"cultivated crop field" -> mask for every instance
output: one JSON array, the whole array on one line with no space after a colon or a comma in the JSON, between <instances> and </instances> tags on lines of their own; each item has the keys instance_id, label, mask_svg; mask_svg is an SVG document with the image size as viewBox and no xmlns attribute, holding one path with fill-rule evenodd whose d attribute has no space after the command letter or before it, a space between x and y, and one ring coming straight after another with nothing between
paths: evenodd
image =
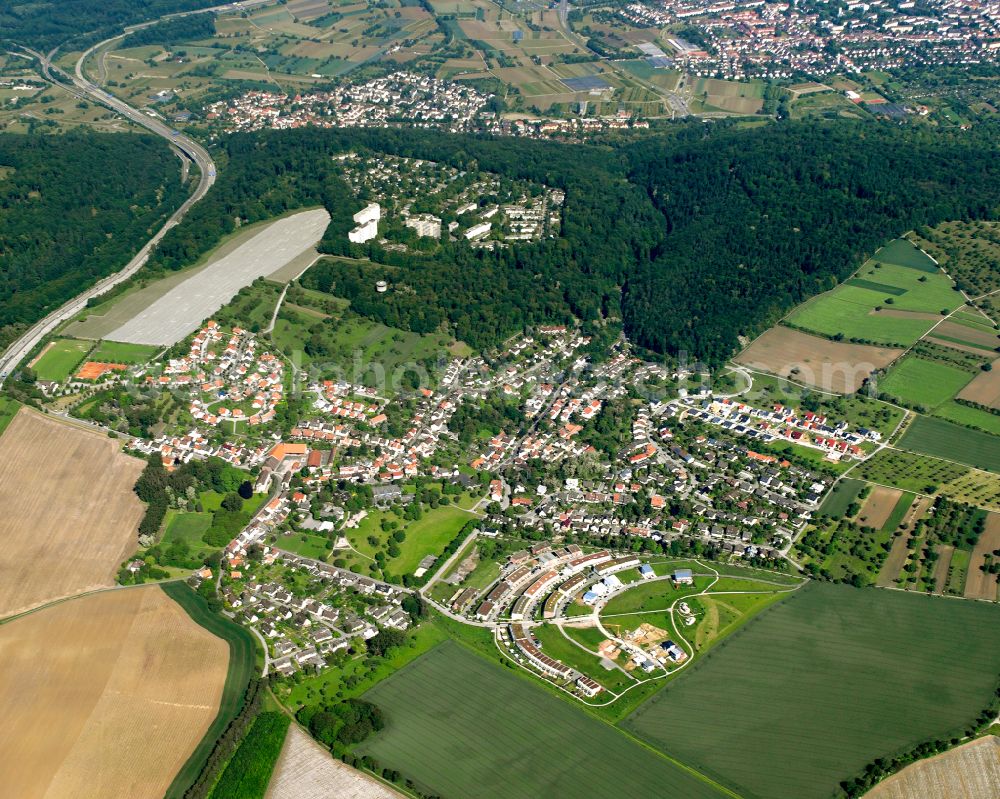
<instances>
[{"instance_id":1,"label":"cultivated crop field","mask_svg":"<svg viewBox=\"0 0 1000 799\"><path fill-rule=\"evenodd\" d=\"M558 799L588 795L641 795L655 785L656 795L694 799L723 797L724 793L685 768L637 744L622 733L533 684L453 642L445 642L364 694L386 712L388 722L385 729L361 745L360 750L440 795L484 799Z\"/></svg>"},{"instance_id":2,"label":"cultivated crop field","mask_svg":"<svg viewBox=\"0 0 1000 799\"><path fill-rule=\"evenodd\" d=\"M825 799L835 793L840 781L851 777L875 757L894 754L929 737L947 736L962 729L985 707L994 689L1000 658L1000 609L993 606L869 589L856 589L824 583L811 583L744 626L625 720L623 726L655 745L734 788L748 799Z\"/></svg>"},{"instance_id":3,"label":"cultivated crop field","mask_svg":"<svg viewBox=\"0 0 1000 799\"><path fill-rule=\"evenodd\" d=\"M963 399L1000 410L1000 363L987 372L982 372L972 380L958 396Z\"/></svg>"},{"instance_id":4,"label":"cultivated crop field","mask_svg":"<svg viewBox=\"0 0 1000 799\"><path fill-rule=\"evenodd\" d=\"M297 726L293 724L288 731L280 757L276 765L265 799L328 799L333 796L345 799L394 799L402 795L383 784L331 757L330 753Z\"/></svg>"},{"instance_id":5,"label":"cultivated crop field","mask_svg":"<svg viewBox=\"0 0 1000 799\"><path fill-rule=\"evenodd\" d=\"M121 452L118 443L98 433L83 429L22 409L0 438L0 506L5 510L0 520L0 617L11 615L55 599L114 584L114 578L121 561L134 549L136 529L145 507L131 490L145 463Z\"/></svg>"},{"instance_id":6,"label":"cultivated crop field","mask_svg":"<svg viewBox=\"0 0 1000 799\"><path fill-rule=\"evenodd\" d=\"M878 391L889 395L903 404L913 406L921 406L929 411L955 396L972 378L972 374L950 365L914 356L908 355L892 368L885 377L878 381Z\"/></svg>"},{"instance_id":7,"label":"cultivated crop field","mask_svg":"<svg viewBox=\"0 0 1000 799\"><path fill-rule=\"evenodd\" d=\"M1000 783L1000 739L994 736L985 736L937 756L914 763L878 785L866 795L866 799L989 799L996 796L997 787Z\"/></svg>"},{"instance_id":8,"label":"cultivated crop field","mask_svg":"<svg viewBox=\"0 0 1000 799\"><path fill-rule=\"evenodd\" d=\"M902 353L900 349L837 342L778 325L768 330L735 358L735 362L757 369L800 381L827 391L842 393L854 393L873 370L885 368Z\"/></svg>"},{"instance_id":9,"label":"cultivated crop field","mask_svg":"<svg viewBox=\"0 0 1000 799\"><path fill-rule=\"evenodd\" d=\"M985 573L980 568L984 563L987 555L1000 548L1000 513L990 513L987 517L985 529L972 553L968 569L964 593L966 597L981 599L998 600L998 575Z\"/></svg>"},{"instance_id":10,"label":"cultivated crop field","mask_svg":"<svg viewBox=\"0 0 1000 799\"><path fill-rule=\"evenodd\" d=\"M861 267L856 276L830 291L806 302L790 314L787 321L795 327L829 336L838 335L886 344L910 345L925 334L942 318L941 311L951 312L962 304L962 296L953 289L951 280L936 268L931 261L908 242L897 240L881 250Z\"/></svg>"},{"instance_id":11,"label":"cultivated crop field","mask_svg":"<svg viewBox=\"0 0 1000 799\"><path fill-rule=\"evenodd\" d=\"M77 598L0 625L0 708L5 724L4 746L0 747L0 779L5 795L16 797L48 796L81 799L160 799L215 717L226 676L228 657L227 644L198 625L157 586L115 590Z\"/></svg>"},{"instance_id":12,"label":"cultivated crop field","mask_svg":"<svg viewBox=\"0 0 1000 799\"><path fill-rule=\"evenodd\" d=\"M946 421L922 416L918 416L908 427L899 442L899 447L916 452L953 460L993 472L1000 472L1000 438L981 431L973 430Z\"/></svg>"}]
</instances>

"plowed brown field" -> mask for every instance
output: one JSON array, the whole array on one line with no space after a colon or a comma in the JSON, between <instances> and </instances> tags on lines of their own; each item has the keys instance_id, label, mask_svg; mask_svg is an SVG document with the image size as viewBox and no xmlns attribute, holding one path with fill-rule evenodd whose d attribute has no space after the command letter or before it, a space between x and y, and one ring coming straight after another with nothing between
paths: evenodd
<instances>
[{"instance_id":1,"label":"plowed brown field","mask_svg":"<svg viewBox=\"0 0 1000 799\"><path fill-rule=\"evenodd\" d=\"M113 585L117 568L135 547L136 528L145 507L131 490L144 465L141 460L122 454L118 443L103 435L66 424L23 408L0 437L0 619L62 597Z\"/></svg>"},{"instance_id":2,"label":"plowed brown field","mask_svg":"<svg viewBox=\"0 0 1000 799\"><path fill-rule=\"evenodd\" d=\"M228 667L228 645L198 625L157 586L106 591L66 601L0 625L0 718L4 719L0 743L0 794L21 799L160 799L216 715Z\"/></svg>"}]
</instances>

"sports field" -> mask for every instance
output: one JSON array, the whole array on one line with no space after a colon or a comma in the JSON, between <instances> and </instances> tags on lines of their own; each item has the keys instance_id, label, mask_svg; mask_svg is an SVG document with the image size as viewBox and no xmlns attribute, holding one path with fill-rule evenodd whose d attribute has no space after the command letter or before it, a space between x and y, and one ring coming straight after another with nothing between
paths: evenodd
<instances>
[{"instance_id":1,"label":"sports field","mask_svg":"<svg viewBox=\"0 0 1000 799\"><path fill-rule=\"evenodd\" d=\"M70 339L58 339L45 347L39 356L31 364L39 380L62 382L77 368L91 348L92 342Z\"/></svg>"},{"instance_id":2,"label":"sports field","mask_svg":"<svg viewBox=\"0 0 1000 799\"><path fill-rule=\"evenodd\" d=\"M944 363L908 355L893 367L878 383L877 390L880 394L885 393L907 405L918 406L931 410L955 396L974 377L971 373Z\"/></svg>"},{"instance_id":3,"label":"sports field","mask_svg":"<svg viewBox=\"0 0 1000 799\"><path fill-rule=\"evenodd\" d=\"M90 355L90 360L105 362L131 364L143 363L151 359L158 351L159 347L108 341L101 343Z\"/></svg>"},{"instance_id":4,"label":"sports field","mask_svg":"<svg viewBox=\"0 0 1000 799\"><path fill-rule=\"evenodd\" d=\"M925 739L960 732L985 707L994 690L1000 661L1000 609L993 606L871 589L856 589L825 583L811 583L742 628L626 719L623 725L657 747L723 781L747 799L826 799L837 792L840 781L851 777L875 757L894 754Z\"/></svg>"},{"instance_id":5,"label":"sports field","mask_svg":"<svg viewBox=\"0 0 1000 799\"><path fill-rule=\"evenodd\" d=\"M728 795L697 775L634 742L629 737L517 675L452 642L445 642L370 690L364 697L380 706L387 715L388 727L359 747L386 767L395 768L428 790L445 796L484 799L576 799L581 796L675 796L687 799L718 798Z\"/></svg>"},{"instance_id":6,"label":"sports field","mask_svg":"<svg viewBox=\"0 0 1000 799\"><path fill-rule=\"evenodd\" d=\"M73 797L77 799L160 799L218 711L227 669L227 644L198 625L157 586L146 586L76 598L0 625L0 711L4 719L4 744L0 748L0 784L5 797Z\"/></svg>"},{"instance_id":7,"label":"sports field","mask_svg":"<svg viewBox=\"0 0 1000 799\"><path fill-rule=\"evenodd\" d=\"M0 438L0 559L0 618L31 608L55 599L114 584L115 575L121 562L135 549L136 529L145 507L131 490L145 463L120 451L118 443L98 433L67 424L23 408Z\"/></svg>"},{"instance_id":8,"label":"sports field","mask_svg":"<svg viewBox=\"0 0 1000 799\"><path fill-rule=\"evenodd\" d=\"M908 427L899 442L898 447L916 452L956 461L993 472L1000 472L1000 437L976 430L972 430L941 419L918 416Z\"/></svg>"}]
</instances>

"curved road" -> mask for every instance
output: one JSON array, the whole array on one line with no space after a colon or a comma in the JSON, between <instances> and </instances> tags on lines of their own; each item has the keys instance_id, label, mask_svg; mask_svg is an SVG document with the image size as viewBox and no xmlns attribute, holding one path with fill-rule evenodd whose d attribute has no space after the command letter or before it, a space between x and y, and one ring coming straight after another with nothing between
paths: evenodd
<instances>
[{"instance_id":1,"label":"curved road","mask_svg":"<svg viewBox=\"0 0 1000 799\"><path fill-rule=\"evenodd\" d=\"M63 87L79 98L99 103L163 138L199 167L200 176L195 190L123 269L104 278L36 323L8 348L0 357L0 387L15 367L50 333L61 323L84 309L88 300L100 295L134 275L146 262L152 250L172 227L176 226L191 207L203 198L215 181L216 167L209 153L199 144L163 122L136 109L90 82L83 74L83 62L93 50L119 37L113 37L96 45L82 55L76 64L75 75L71 76L51 63L55 50L46 55L24 48L26 52L38 59L45 78Z\"/></svg>"}]
</instances>

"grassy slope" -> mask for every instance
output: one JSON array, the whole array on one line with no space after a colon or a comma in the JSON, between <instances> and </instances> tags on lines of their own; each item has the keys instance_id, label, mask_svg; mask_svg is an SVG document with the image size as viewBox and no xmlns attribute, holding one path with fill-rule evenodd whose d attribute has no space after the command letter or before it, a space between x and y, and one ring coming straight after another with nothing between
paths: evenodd
<instances>
[{"instance_id":1,"label":"grassy slope","mask_svg":"<svg viewBox=\"0 0 1000 799\"><path fill-rule=\"evenodd\" d=\"M746 799L825 799L836 791L838 783L876 757L895 753L928 737L953 734L972 720L986 703L995 686L1000 646L1000 615L995 607L979 604L814 583L756 618L626 720L625 727L738 790Z\"/></svg>"},{"instance_id":2,"label":"grassy slope","mask_svg":"<svg viewBox=\"0 0 1000 799\"><path fill-rule=\"evenodd\" d=\"M229 667L218 714L192 754L176 776L167 791L165 799L180 799L202 769L217 739L240 709L245 690L256 670L256 640L250 632L227 618L209 611L206 600L182 583L168 583L161 586L165 593L178 603L195 622L227 642L230 648Z\"/></svg>"}]
</instances>

